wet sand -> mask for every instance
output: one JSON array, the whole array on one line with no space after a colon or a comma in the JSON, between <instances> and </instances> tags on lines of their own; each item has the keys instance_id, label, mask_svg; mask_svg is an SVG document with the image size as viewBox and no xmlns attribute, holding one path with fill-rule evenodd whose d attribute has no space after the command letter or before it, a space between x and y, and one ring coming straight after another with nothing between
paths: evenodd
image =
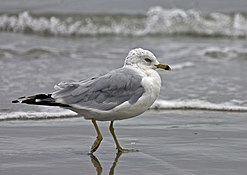
<instances>
[{"instance_id":1,"label":"wet sand","mask_svg":"<svg viewBox=\"0 0 247 175\"><path fill-rule=\"evenodd\" d=\"M65 175L70 174L77 175L88 174L114 174L119 175L130 174L134 175L145 174L159 175L163 174L182 175L190 175L194 174L203 175L244 175L247 171L247 127L246 129L247 119L244 113L231 113L211 112L189 111L179 111L157 112L149 111L140 117L115 123L115 129L119 139L123 147L130 148L139 149L139 152L127 153L120 155L116 155L114 144L108 130L108 122L100 122L99 124L104 138L100 147L93 157L87 155L89 148L95 137L95 132L90 121L87 121L82 118L58 120L24 121L0 122L0 175Z\"/></svg>"}]
</instances>

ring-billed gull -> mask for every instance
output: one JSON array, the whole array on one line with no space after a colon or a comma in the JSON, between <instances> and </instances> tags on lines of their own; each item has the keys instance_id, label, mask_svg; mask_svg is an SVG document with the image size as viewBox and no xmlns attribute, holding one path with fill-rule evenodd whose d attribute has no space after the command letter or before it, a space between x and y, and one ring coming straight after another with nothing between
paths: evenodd
<instances>
[{"instance_id":1,"label":"ring-billed gull","mask_svg":"<svg viewBox=\"0 0 247 175\"><path fill-rule=\"evenodd\" d=\"M159 95L161 84L161 79L159 75L155 70L159 68L166 70L171 70L168 65L159 63L153 53L147 50L138 48L130 51L125 60L123 67L115 70L113 70L106 74L101 76L96 76L82 81L62 82L54 87L56 91L50 94L40 94L26 97L22 97L17 100L14 100L13 103L22 103L38 105L59 106L73 111L92 121L97 133L96 139L91 147L90 153L95 152L99 146L103 138L96 121L110 121L109 129L115 142L118 152L127 152L128 150L121 147L115 134L113 126L113 121L131 118L143 113L152 105Z\"/></svg>"}]
</instances>

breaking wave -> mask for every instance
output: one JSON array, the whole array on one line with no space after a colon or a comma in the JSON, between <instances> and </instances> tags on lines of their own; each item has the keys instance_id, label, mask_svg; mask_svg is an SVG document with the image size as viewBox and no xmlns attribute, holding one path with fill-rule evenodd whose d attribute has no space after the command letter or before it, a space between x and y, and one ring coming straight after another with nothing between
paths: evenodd
<instances>
[{"instance_id":1,"label":"breaking wave","mask_svg":"<svg viewBox=\"0 0 247 175\"><path fill-rule=\"evenodd\" d=\"M153 110L200 110L211 111L232 112L247 112L247 106L244 106L240 104L239 103L235 104L231 102L219 104L213 103L206 101L196 99L194 100L172 100L168 101L164 100L158 100L152 105L150 109ZM82 117L80 116L79 116L75 113L69 110L62 109L58 108L48 108L48 111L45 107L41 112L10 112L0 113L0 121L4 121L25 120L39 120L58 119L71 118Z\"/></svg>"},{"instance_id":2,"label":"breaking wave","mask_svg":"<svg viewBox=\"0 0 247 175\"><path fill-rule=\"evenodd\" d=\"M4 113L0 113L0 121L5 121L22 120L42 120L55 119L72 118L79 117L77 114L71 111L67 110L59 110L61 111L41 112L16 112Z\"/></svg>"},{"instance_id":3,"label":"breaking wave","mask_svg":"<svg viewBox=\"0 0 247 175\"><path fill-rule=\"evenodd\" d=\"M103 35L122 36L135 36L158 35L184 35L210 37L235 37L246 38L247 34L247 18L245 13L211 13L204 15L199 11L192 9L188 10L178 9L165 9L161 7L153 7L148 10L146 14L140 15L112 14L71 14L67 15L61 14L55 14L35 15L27 11L17 14L4 14L0 15L0 32L12 32L30 34L58 36L99 36Z\"/></svg>"},{"instance_id":4,"label":"breaking wave","mask_svg":"<svg viewBox=\"0 0 247 175\"><path fill-rule=\"evenodd\" d=\"M197 99L193 99L195 100L173 100L169 101L163 100L157 100L151 107L151 109L160 110L198 110L213 111L232 112L247 112L247 106L237 105L231 102L216 104L218 103L212 103L210 102Z\"/></svg>"}]
</instances>

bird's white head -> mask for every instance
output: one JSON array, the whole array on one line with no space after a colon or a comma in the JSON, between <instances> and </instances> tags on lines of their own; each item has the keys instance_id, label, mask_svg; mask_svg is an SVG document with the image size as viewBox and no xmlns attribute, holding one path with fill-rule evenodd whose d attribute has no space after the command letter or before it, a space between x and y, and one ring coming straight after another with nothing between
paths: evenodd
<instances>
[{"instance_id":1,"label":"bird's white head","mask_svg":"<svg viewBox=\"0 0 247 175\"><path fill-rule=\"evenodd\" d=\"M131 50L125 60L125 65L130 65L141 68L142 69L155 69L159 68L167 70L171 70L171 69L168 65L159 63L157 59L156 58L153 53L147 50L141 49L143 48L138 48Z\"/></svg>"}]
</instances>

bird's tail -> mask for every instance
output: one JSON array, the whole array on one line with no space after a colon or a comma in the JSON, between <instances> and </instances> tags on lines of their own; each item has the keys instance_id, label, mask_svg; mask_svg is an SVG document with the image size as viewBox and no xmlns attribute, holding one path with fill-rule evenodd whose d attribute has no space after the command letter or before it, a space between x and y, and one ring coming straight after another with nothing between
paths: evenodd
<instances>
[{"instance_id":1,"label":"bird's tail","mask_svg":"<svg viewBox=\"0 0 247 175\"><path fill-rule=\"evenodd\" d=\"M69 105L60 103L57 103L53 97L52 99L52 94L38 94L36 95L30 96L24 97L26 96L21 97L16 100L13 100L12 103L22 103L36 105L54 106L66 107L70 107Z\"/></svg>"}]
</instances>

